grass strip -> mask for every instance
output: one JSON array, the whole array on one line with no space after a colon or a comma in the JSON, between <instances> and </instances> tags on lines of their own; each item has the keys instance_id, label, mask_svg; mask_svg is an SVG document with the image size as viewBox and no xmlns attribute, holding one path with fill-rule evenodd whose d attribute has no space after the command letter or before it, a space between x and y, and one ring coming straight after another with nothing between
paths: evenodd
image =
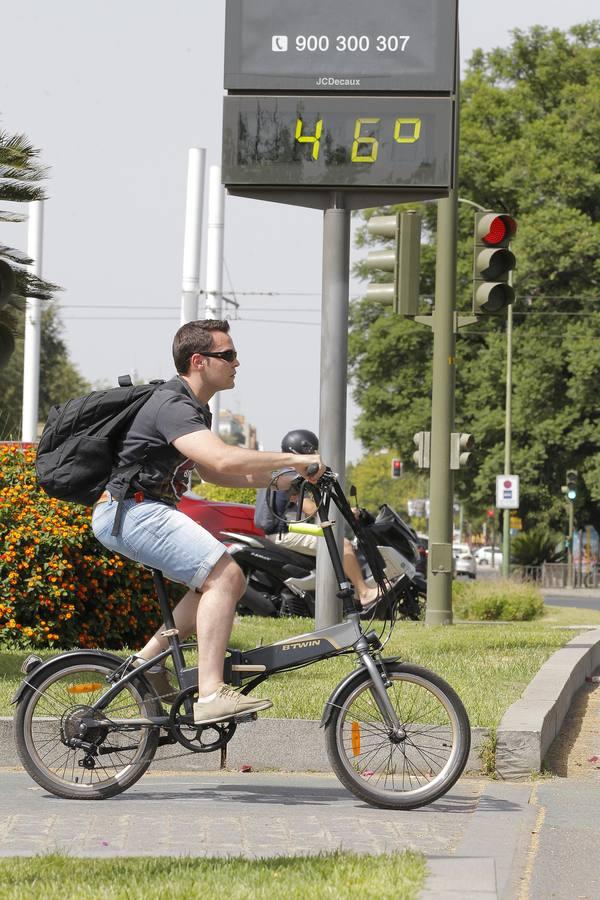
<instances>
[{"instance_id":1,"label":"grass strip","mask_svg":"<svg viewBox=\"0 0 600 900\"><path fill-rule=\"evenodd\" d=\"M466 623L450 627L427 628L420 623L400 622L384 651L385 656L399 656L404 660L420 664L442 676L455 688L465 705L473 726L493 728L498 725L506 709L515 702L549 656L573 638L574 633L561 626L569 624L600 624L600 612L567 608L549 607L543 620L513 623ZM320 719L326 701L334 687L354 667L354 656L349 656L325 661L294 672L274 676L257 690L257 694L273 699L274 707L262 715L280 718ZM248 617L236 625L231 642L233 647L246 648L269 643L309 631L314 627L311 619L271 619ZM23 651L0 651L0 715L13 715L14 709L8 701L22 678L18 668L27 653ZM48 650L38 654L45 658L53 654Z\"/></svg>"},{"instance_id":2,"label":"grass strip","mask_svg":"<svg viewBox=\"0 0 600 900\"><path fill-rule=\"evenodd\" d=\"M14 857L0 860L0 896L5 900L30 900L37 897L46 900L104 900L110 898L133 900L150 897L162 900L223 896L233 900L270 900L275 896L285 896L287 900L306 900L307 895L322 898L394 898L398 900L417 900L426 877L426 861L422 855L411 851L375 856L368 856L338 851L316 856L277 857L269 859L165 857L128 857L109 859L82 859L56 854L27 858Z\"/></svg>"}]
</instances>

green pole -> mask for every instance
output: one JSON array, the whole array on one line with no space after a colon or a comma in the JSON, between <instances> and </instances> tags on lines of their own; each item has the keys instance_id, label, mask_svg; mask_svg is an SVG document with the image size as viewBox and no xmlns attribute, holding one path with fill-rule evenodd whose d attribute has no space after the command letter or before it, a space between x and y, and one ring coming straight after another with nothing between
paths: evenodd
<instances>
[{"instance_id":1,"label":"green pole","mask_svg":"<svg viewBox=\"0 0 600 900\"><path fill-rule=\"evenodd\" d=\"M507 319L506 380L505 421L505 448L504 475L511 475L512 411L512 348L513 314L512 303L508 307ZM503 556L502 571L503 577L508 578L510 574L510 522L511 510L503 509ZM512 271L509 275L508 283L512 286Z\"/></svg>"},{"instance_id":2,"label":"green pole","mask_svg":"<svg viewBox=\"0 0 600 900\"><path fill-rule=\"evenodd\" d=\"M572 589L574 584L573 559L573 545L574 523L574 504L572 501L568 501L568 510L569 516L568 520L569 524L568 543L568 559L567 586Z\"/></svg>"},{"instance_id":3,"label":"green pole","mask_svg":"<svg viewBox=\"0 0 600 900\"><path fill-rule=\"evenodd\" d=\"M458 198L456 190L452 190L447 198L438 201L435 306L433 314L433 368L430 470L430 510L427 600L425 621L427 625L452 625L452 540L453 518L453 474L450 468L450 442L454 419L455 358L455 310Z\"/></svg>"}]
</instances>

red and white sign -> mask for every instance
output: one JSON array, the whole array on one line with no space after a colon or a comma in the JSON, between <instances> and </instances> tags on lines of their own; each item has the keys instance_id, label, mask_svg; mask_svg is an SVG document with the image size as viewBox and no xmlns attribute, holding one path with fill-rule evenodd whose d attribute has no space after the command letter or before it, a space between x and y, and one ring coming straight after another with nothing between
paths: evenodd
<instances>
[{"instance_id":1,"label":"red and white sign","mask_svg":"<svg viewBox=\"0 0 600 900\"><path fill-rule=\"evenodd\" d=\"M514 510L518 509L519 505L519 476L511 475L500 475L496 477L496 508Z\"/></svg>"}]
</instances>

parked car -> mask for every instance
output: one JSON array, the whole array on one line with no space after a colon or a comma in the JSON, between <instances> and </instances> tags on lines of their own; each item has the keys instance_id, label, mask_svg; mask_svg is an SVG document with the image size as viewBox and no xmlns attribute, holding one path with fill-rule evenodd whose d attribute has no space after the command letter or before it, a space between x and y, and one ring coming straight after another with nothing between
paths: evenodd
<instances>
[{"instance_id":1,"label":"parked car","mask_svg":"<svg viewBox=\"0 0 600 900\"><path fill-rule=\"evenodd\" d=\"M222 532L231 531L254 535L263 536L264 532L254 525L254 515L255 509L253 505L203 499L193 492L186 492L179 501L178 508L220 540L223 540Z\"/></svg>"},{"instance_id":2,"label":"parked car","mask_svg":"<svg viewBox=\"0 0 600 900\"><path fill-rule=\"evenodd\" d=\"M492 565L492 548L494 558L493 564L495 569L501 567L503 560L502 548L489 546L483 546L476 551L475 558L478 565Z\"/></svg>"},{"instance_id":3,"label":"parked car","mask_svg":"<svg viewBox=\"0 0 600 900\"><path fill-rule=\"evenodd\" d=\"M465 543L458 543L453 545L454 570L456 575L465 575L472 579L476 578L476 561L474 556L471 551L470 547Z\"/></svg>"}]
</instances>

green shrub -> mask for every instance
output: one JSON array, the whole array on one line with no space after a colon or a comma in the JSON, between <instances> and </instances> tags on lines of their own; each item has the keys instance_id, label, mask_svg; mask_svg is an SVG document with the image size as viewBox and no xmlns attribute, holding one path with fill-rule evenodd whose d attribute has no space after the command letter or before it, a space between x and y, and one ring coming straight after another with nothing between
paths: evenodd
<instances>
[{"instance_id":1,"label":"green shrub","mask_svg":"<svg viewBox=\"0 0 600 900\"><path fill-rule=\"evenodd\" d=\"M491 581L486 580L474 583L454 582L453 591L453 608L455 616L460 619L482 621L528 621L540 617L543 613L543 600L539 592L533 585L514 583L507 580Z\"/></svg>"},{"instance_id":2,"label":"green shrub","mask_svg":"<svg viewBox=\"0 0 600 900\"><path fill-rule=\"evenodd\" d=\"M512 540L511 555L513 563L524 566L539 566L546 562L558 562L564 555L564 551L561 545L560 536L543 526L539 526L518 535Z\"/></svg>"},{"instance_id":3,"label":"green shrub","mask_svg":"<svg viewBox=\"0 0 600 900\"><path fill-rule=\"evenodd\" d=\"M147 570L110 552L97 542L90 528L90 510L78 505L51 499L38 489L34 469L35 450L4 445L0 447L0 644L11 647L99 647L112 648L141 646L159 625L159 612L151 575Z\"/></svg>"},{"instance_id":4,"label":"green shrub","mask_svg":"<svg viewBox=\"0 0 600 900\"><path fill-rule=\"evenodd\" d=\"M193 487L194 493L206 500L256 505L256 488L232 488L219 486L203 482Z\"/></svg>"}]
</instances>

